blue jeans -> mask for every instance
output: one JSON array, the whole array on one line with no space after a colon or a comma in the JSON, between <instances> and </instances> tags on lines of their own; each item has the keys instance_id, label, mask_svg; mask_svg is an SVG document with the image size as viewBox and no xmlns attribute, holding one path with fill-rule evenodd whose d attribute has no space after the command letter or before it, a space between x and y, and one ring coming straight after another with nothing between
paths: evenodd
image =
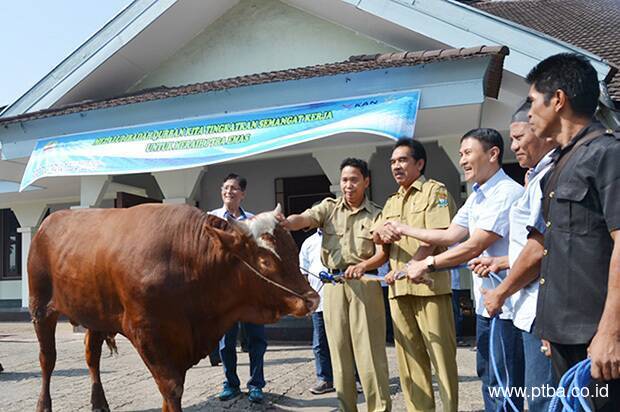
<instances>
[{"instance_id":1,"label":"blue jeans","mask_svg":"<svg viewBox=\"0 0 620 412\"><path fill-rule=\"evenodd\" d=\"M555 383L551 359L546 357L540 350L541 344L541 339L531 333L522 331L522 335L525 364L525 386L527 390L528 407L531 412L547 411L553 397L543 397L542 394L543 387L556 387ZM539 395L535 397L531 396L532 394Z\"/></svg>"},{"instance_id":2,"label":"blue jeans","mask_svg":"<svg viewBox=\"0 0 620 412\"><path fill-rule=\"evenodd\" d=\"M265 334L265 326L248 323L244 323L247 332L248 338L250 365L250 379L247 384L249 389L256 388L262 389L265 385L263 366L263 360L267 345ZM220 341L219 345L221 358L227 383L229 386L238 388L241 384L237 374L237 359L236 346L239 323L236 323L224 336Z\"/></svg>"},{"instance_id":3,"label":"blue jeans","mask_svg":"<svg viewBox=\"0 0 620 412\"><path fill-rule=\"evenodd\" d=\"M463 339L462 325L463 319L463 314L460 306L460 302L461 296L469 296L469 290L463 289L452 289L452 305L455 323L456 338L457 342Z\"/></svg>"},{"instance_id":4,"label":"blue jeans","mask_svg":"<svg viewBox=\"0 0 620 412\"><path fill-rule=\"evenodd\" d=\"M514 326L511 320L504 320L498 319L496 324L494 341L495 345L494 352L497 367L504 385L508 382L511 387L520 388L524 387L524 368L523 345L521 331ZM476 322L477 356L477 375L481 378L484 403L486 412L503 411L503 396L491 396L490 388L499 388L499 383L496 379L493 369L490 352L490 343L491 319L477 315ZM523 410L524 401L523 397L517 397L514 393L510 398L519 410ZM504 356L502 356L502 343ZM512 410L508 404L508 410Z\"/></svg>"},{"instance_id":5,"label":"blue jeans","mask_svg":"<svg viewBox=\"0 0 620 412\"><path fill-rule=\"evenodd\" d=\"M314 353L315 361L316 373L318 380L333 383L333 378L329 347L328 344L323 316L323 312L316 312L312 314L313 332L312 348Z\"/></svg>"}]
</instances>

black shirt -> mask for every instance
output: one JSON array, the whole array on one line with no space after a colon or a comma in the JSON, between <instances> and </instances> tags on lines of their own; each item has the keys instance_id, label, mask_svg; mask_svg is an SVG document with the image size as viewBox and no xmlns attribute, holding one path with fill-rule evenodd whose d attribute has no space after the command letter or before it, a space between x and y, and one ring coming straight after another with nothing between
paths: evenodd
<instances>
[{"instance_id":1,"label":"black shirt","mask_svg":"<svg viewBox=\"0 0 620 412\"><path fill-rule=\"evenodd\" d=\"M586 344L593 338L603 311L607 293L610 260L613 248L613 241L609 233L620 228L620 136L607 134L600 123L594 122L580 131L565 148L557 149L554 154L556 161L573 149L577 141L593 130L600 130L601 135L593 140L577 147L558 177L556 188L544 186L549 183L548 174L542 185L549 193L550 201L545 234L545 249L542 262L535 328L536 334L552 342L562 344Z\"/></svg>"}]
</instances>

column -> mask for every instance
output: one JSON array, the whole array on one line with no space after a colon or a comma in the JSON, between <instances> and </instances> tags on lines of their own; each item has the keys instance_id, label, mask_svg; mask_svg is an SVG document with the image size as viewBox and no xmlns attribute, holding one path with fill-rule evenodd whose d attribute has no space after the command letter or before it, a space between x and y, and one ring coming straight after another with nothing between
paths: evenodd
<instances>
[{"instance_id":1,"label":"column","mask_svg":"<svg viewBox=\"0 0 620 412\"><path fill-rule=\"evenodd\" d=\"M206 167L199 167L186 169L152 173L156 180L164 196L163 203L182 204L192 204L195 200L200 184L203 175L206 171Z\"/></svg>"},{"instance_id":2,"label":"column","mask_svg":"<svg viewBox=\"0 0 620 412\"><path fill-rule=\"evenodd\" d=\"M29 300L27 261L32 238L41 222L48 208L47 204L42 203L28 204L11 207L20 225L17 232L21 233L22 251L21 261L22 265L21 292L22 308L28 308Z\"/></svg>"}]
</instances>

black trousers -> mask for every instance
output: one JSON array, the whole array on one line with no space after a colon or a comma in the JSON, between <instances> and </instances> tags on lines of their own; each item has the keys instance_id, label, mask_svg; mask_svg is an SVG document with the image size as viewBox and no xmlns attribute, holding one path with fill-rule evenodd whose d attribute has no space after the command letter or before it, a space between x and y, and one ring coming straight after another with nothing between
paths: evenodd
<instances>
[{"instance_id":1,"label":"black trousers","mask_svg":"<svg viewBox=\"0 0 620 412\"><path fill-rule=\"evenodd\" d=\"M620 412L620 379L616 379L608 382L593 380L589 386L590 400L594 410L605 412ZM551 342L552 358L552 363L557 384L564 373L574 365L579 362L587 358L587 349L588 345L564 345ZM596 396L597 394L603 396Z\"/></svg>"}]
</instances>

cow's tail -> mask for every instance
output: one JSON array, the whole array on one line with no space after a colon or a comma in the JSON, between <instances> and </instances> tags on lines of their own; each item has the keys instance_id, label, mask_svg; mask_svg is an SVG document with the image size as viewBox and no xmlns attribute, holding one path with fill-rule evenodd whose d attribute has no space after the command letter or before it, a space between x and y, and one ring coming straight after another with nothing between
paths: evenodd
<instances>
[{"instance_id":1,"label":"cow's tail","mask_svg":"<svg viewBox=\"0 0 620 412\"><path fill-rule=\"evenodd\" d=\"M107 346L110 351L110 357L114 354L118 354L118 350L115 339L115 334L106 334L104 338L105 342Z\"/></svg>"}]
</instances>

